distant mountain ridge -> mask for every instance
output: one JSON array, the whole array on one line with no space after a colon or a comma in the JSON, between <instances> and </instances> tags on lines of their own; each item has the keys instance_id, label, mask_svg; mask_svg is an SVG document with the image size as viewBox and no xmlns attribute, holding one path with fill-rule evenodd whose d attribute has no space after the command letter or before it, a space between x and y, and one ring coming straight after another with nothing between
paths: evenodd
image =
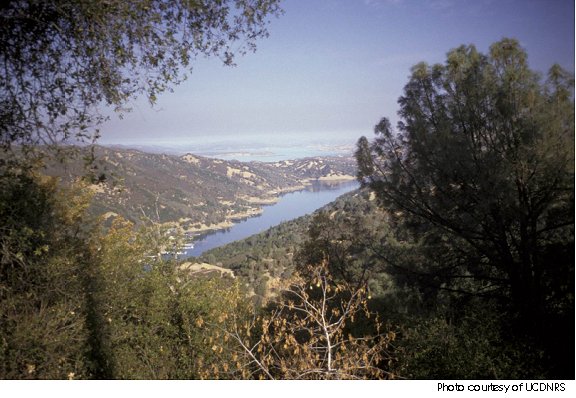
<instances>
[{"instance_id":1,"label":"distant mountain ridge","mask_svg":"<svg viewBox=\"0 0 576 398\"><path fill-rule=\"evenodd\" d=\"M120 215L136 223L144 217L160 222L179 222L187 231L201 231L230 227L235 220L260 214L262 205L274 203L280 194L303 189L314 180L331 181L355 179L356 167L353 157L334 157L308 158L270 163L229 161L188 154L182 156L148 153L133 149L123 149L98 146L94 148L95 159L92 172L96 176L102 175L103 182L91 186L95 195L91 211L95 214L103 214L107 216ZM68 179L80 178L84 169L79 160L65 167L55 161L47 167L46 173Z\"/></svg>"}]
</instances>

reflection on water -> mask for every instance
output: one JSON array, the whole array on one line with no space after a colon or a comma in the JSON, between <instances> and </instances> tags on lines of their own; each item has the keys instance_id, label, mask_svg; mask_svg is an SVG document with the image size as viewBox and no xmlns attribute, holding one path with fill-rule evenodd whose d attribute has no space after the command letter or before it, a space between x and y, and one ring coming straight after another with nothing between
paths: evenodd
<instances>
[{"instance_id":1,"label":"reflection on water","mask_svg":"<svg viewBox=\"0 0 576 398\"><path fill-rule=\"evenodd\" d=\"M264 231L283 222L291 220L313 212L319 208L333 201L341 195L357 188L359 184L355 181L346 182L315 182L304 190L283 195L278 203L270 206L265 206L261 215L241 222L228 229L215 232L205 236L194 242L194 248L186 250L183 257L196 257L201 255L204 251L236 241Z\"/></svg>"}]
</instances>

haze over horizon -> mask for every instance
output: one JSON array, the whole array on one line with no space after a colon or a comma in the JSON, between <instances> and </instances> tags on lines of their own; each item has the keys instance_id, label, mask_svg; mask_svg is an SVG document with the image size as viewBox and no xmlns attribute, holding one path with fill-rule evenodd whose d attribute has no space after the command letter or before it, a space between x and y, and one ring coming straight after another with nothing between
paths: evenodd
<instances>
[{"instance_id":1,"label":"haze over horizon","mask_svg":"<svg viewBox=\"0 0 576 398\"><path fill-rule=\"evenodd\" d=\"M288 157L291 148L306 154L338 152L338 148L352 148L360 135L371 137L374 125L385 115L395 125L397 121L397 101L408 79L411 67L419 62L442 63L448 51L463 44L473 44L485 54L491 44L505 37L516 38L528 54L530 67L544 74L555 63L574 73L574 2L569 0L483 0L474 2L453 0L326 0L304 1L295 0L283 3L285 14L269 23L270 38L259 41L256 53L237 58L237 67L224 67L218 59L197 59L187 81L159 97L153 109L143 97L132 104L133 110L121 119L110 110L110 121L102 126L100 144L153 147L175 152L226 153L274 153L276 157Z\"/></svg>"}]
</instances>

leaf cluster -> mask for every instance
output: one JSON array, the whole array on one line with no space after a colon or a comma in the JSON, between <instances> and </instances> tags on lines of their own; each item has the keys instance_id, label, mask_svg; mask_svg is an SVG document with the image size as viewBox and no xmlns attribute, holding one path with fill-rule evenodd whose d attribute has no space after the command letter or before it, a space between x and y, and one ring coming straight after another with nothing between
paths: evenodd
<instances>
[{"instance_id":1,"label":"leaf cluster","mask_svg":"<svg viewBox=\"0 0 576 398\"><path fill-rule=\"evenodd\" d=\"M217 56L227 65L233 65L235 55L255 50L255 40L267 36L268 17L281 13L277 0L237 0L220 2L183 0L168 2L157 0L135 0L129 1L107 0L90 1L74 0L19 0L5 3L0 8L0 144L3 152L10 152L16 145L29 154L38 144L58 148L62 142L93 140L98 138L97 126L105 119L98 108L104 105L114 106L117 111L126 110L127 100L144 94L153 105L159 94L183 80L194 59L200 56Z\"/></svg>"}]
</instances>

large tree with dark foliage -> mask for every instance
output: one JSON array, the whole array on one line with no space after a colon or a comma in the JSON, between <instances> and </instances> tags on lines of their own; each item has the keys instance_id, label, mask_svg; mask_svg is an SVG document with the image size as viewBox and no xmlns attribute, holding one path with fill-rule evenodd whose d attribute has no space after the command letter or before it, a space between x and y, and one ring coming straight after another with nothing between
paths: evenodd
<instances>
[{"instance_id":1,"label":"large tree with dark foliage","mask_svg":"<svg viewBox=\"0 0 576 398\"><path fill-rule=\"evenodd\" d=\"M359 179L374 190L396 223L397 235L403 240L418 242L420 258L411 253L411 261L391 260L389 269L398 275L415 276L422 284L469 296L496 298L514 321L515 325L544 349L555 369L555 375L573 376L573 348L574 324L574 122L573 77L557 65L551 67L544 83L528 66L527 55L514 39L504 39L492 45L487 55L478 52L474 46L462 46L449 52L445 63L437 65L418 64L412 68L412 74L399 101L401 119L395 133L387 119L382 119L375 128L376 138L372 143L362 136L358 143Z\"/></svg>"},{"instance_id":2,"label":"large tree with dark foliage","mask_svg":"<svg viewBox=\"0 0 576 398\"><path fill-rule=\"evenodd\" d=\"M197 56L217 56L227 65L233 64L235 54L241 54L255 49L255 40L266 36L268 19L281 12L277 0L228 0L222 1L188 0L167 1L161 0L14 0L0 4L0 148L6 153L15 146L28 150L37 145L55 146L70 141L97 138L97 126L104 118L97 107L108 105L120 110L126 109L127 100L145 94L152 104L157 95L185 78L184 72L192 66Z\"/></svg>"}]
</instances>

